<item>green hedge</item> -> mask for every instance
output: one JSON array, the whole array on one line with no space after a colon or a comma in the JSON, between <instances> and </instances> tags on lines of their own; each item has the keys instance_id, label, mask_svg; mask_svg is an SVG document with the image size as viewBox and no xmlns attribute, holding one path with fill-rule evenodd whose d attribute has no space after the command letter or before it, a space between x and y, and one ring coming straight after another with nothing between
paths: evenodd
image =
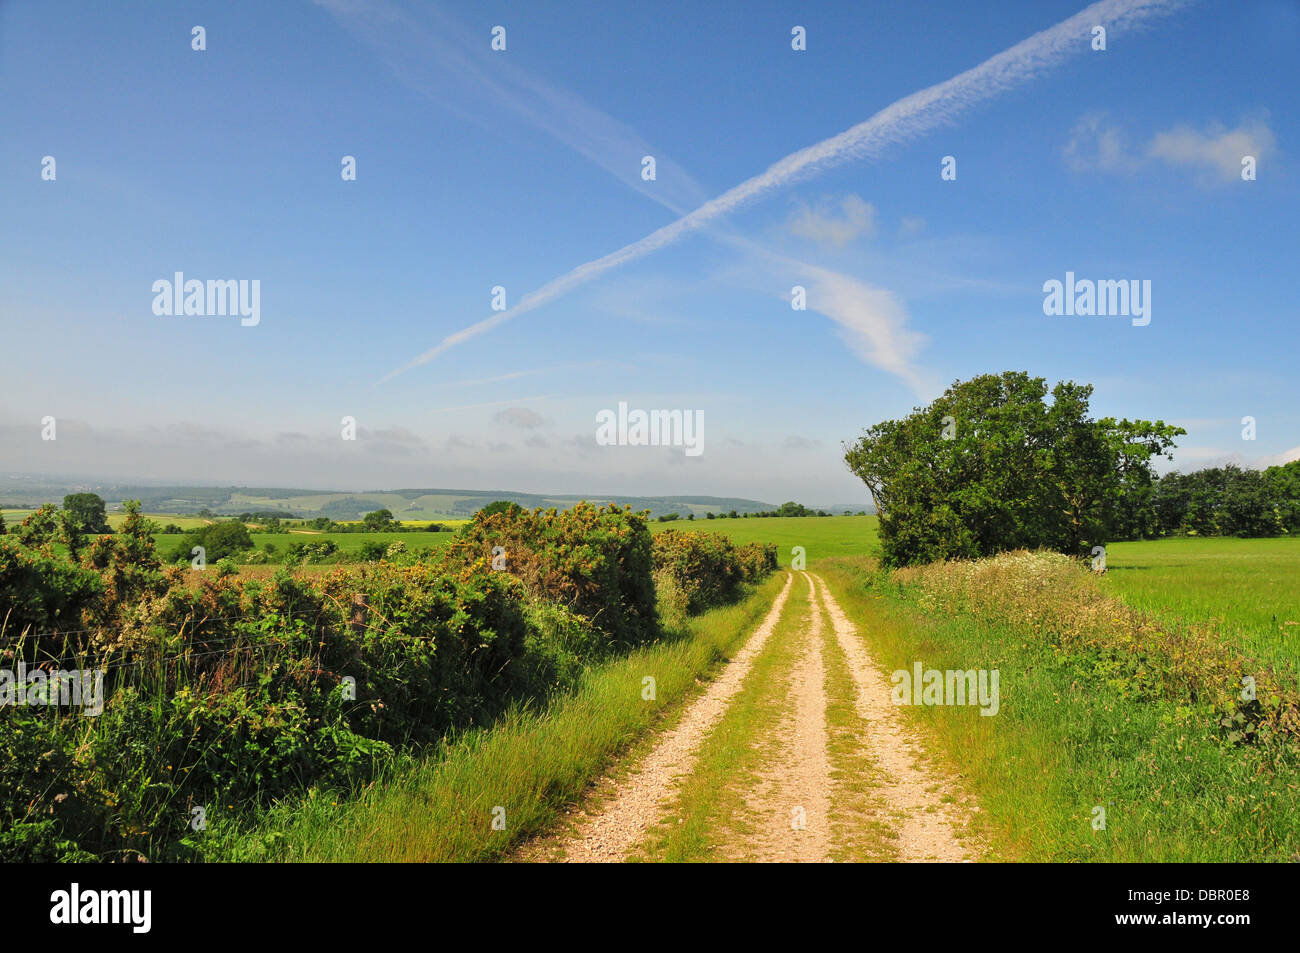
<instances>
[{"instance_id":1,"label":"green hedge","mask_svg":"<svg viewBox=\"0 0 1300 953\"><path fill-rule=\"evenodd\" d=\"M669 576L686 600L688 611L695 612L735 599L742 583L755 581L777 567L776 545L756 543L738 546L725 536L713 533L686 532L669 529L655 535L653 542L653 557L655 569Z\"/></svg>"},{"instance_id":2,"label":"green hedge","mask_svg":"<svg viewBox=\"0 0 1300 953\"><path fill-rule=\"evenodd\" d=\"M444 554L445 565L451 568L481 567L491 570L494 564L521 581L529 595L558 602L595 625L614 642L630 647L652 639L658 632L654 583L652 577L651 536L644 516L626 508L581 503L566 511L515 508L490 514L481 511L461 529Z\"/></svg>"},{"instance_id":3,"label":"green hedge","mask_svg":"<svg viewBox=\"0 0 1300 953\"><path fill-rule=\"evenodd\" d=\"M737 585L775 567L775 547L736 547L707 533L667 547L652 541L643 517L623 508L581 505L564 513L517 510L474 519L441 558L389 549L385 558L305 581L283 569L269 582L246 581L219 564L200 574L162 565L137 507L121 533L93 540L79 560L0 539L0 596L11 619L0 644L0 668L14 670L20 660L54 669L103 669L105 706L97 717L60 707L0 705L0 856L7 860L182 860L198 857L192 810L224 811L234 804L266 804L310 785L344 791L365 780L399 748L435 743L451 731L490 720L510 705L574 686L593 660L659 635L652 556L673 557L660 569L686 581L698 606L734 595ZM494 546L504 546L505 572L491 569ZM354 619L354 598L367 597L365 621Z\"/></svg>"}]
</instances>

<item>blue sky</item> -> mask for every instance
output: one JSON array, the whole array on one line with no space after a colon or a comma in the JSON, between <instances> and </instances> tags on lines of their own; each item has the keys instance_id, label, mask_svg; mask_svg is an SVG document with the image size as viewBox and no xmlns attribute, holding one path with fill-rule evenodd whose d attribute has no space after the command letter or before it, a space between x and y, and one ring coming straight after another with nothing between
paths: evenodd
<instances>
[{"instance_id":1,"label":"blue sky","mask_svg":"<svg viewBox=\"0 0 1300 953\"><path fill-rule=\"evenodd\" d=\"M322 3L0 4L0 176L4 180L0 315L6 358L0 401L0 471L318 487L469 486L558 492L695 493L831 502L868 498L842 464L841 442L936 397L951 380L1008 369L1096 384L1095 414L1165 419L1188 428L1175 464L1185 470L1229 460L1259 466L1300 457L1295 266L1300 226L1296 157L1300 7L1289 0L1183 3L1109 1L1083 16L1110 25L1106 51L1092 51L1087 29L1043 51L1035 70L977 73L939 108L874 119L873 138L785 180L769 168L1081 14L1087 4L1046 0L999 4L997 16L967 3L442 4L344 1ZM1044 316L1042 283L1070 271L1081 278L1150 280L1151 324L1135 328L1126 317ZM260 280L260 323L244 328L236 317L154 315L152 283L179 270L188 278ZM595 445L595 415L618 404L702 412L705 450ZM521 310L518 303L568 272L636 243L757 175L762 188L677 238ZM491 317L491 288L506 288L506 320L414 364L448 337ZM1257 180L1241 181L1240 154L1257 156ZM808 310L790 309L793 285L808 288ZM340 440L342 416L356 417L359 439ZM40 440L45 415L59 421L56 441ZM341 179L342 156L356 156L356 181ZM655 156L657 179L641 180L642 155ZM939 178L944 155L957 158L956 180ZM506 27L506 51L489 49L495 25ZM807 50L791 50L793 26L806 27ZM190 49L195 24L206 28L206 50ZM1257 440L1241 439L1245 415L1256 418ZM41 179L43 156L56 159L56 180Z\"/></svg>"}]
</instances>

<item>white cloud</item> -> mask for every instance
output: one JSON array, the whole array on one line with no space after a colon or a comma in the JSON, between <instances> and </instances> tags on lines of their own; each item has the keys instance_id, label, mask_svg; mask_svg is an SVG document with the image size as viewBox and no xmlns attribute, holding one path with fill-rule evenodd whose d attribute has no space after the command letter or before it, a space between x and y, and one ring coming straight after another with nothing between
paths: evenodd
<instances>
[{"instance_id":1,"label":"white cloud","mask_svg":"<svg viewBox=\"0 0 1300 953\"><path fill-rule=\"evenodd\" d=\"M772 294L772 274L786 274L806 287L806 309L829 318L839 326L842 339L860 359L902 379L918 397L930 397L936 392L938 379L915 363L928 338L908 327L909 313L897 294L846 274L774 252L748 239L730 234L717 235L721 241L749 253L763 270L749 279L751 287Z\"/></svg>"},{"instance_id":2,"label":"white cloud","mask_svg":"<svg viewBox=\"0 0 1300 953\"><path fill-rule=\"evenodd\" d=\"M1157 162L1195 169L1206 182L1232 182L1240 179L1242 158L1249 155L1260 161L1273 155L1276 137L1262 118L1244 120L1231 130L1220 123L1211 123L1202 131L1186 124L1156 133L1144 147L1131 146L1123 130L1104 113L1094 112L1085 115L1076 123L1063 150L1063 155L1068 166L1078 172L1097 171L1120 174L1133 174Z\"/></svg>"},{"instance_id":3,"label":"white cloud","mask_svg":"<svg viewBox=\"0 0 1300 953\"><path fill-rule=\"evenodd\" d=\"M1191 166L1222 181L1235 181L1240 180L1243 156L1252 156L1257 160L1262 160L1272 154L1275 143L1274 134L1262 119L1245 120L1234 129L1227 129L1221 124L1214 124L1202 131L1183 126L1157 134L1147 148L1148 155L1173 164Z\"/></svg>"},{"instance_id":4,"label":"white cloud","mask_svg":"<svg viewBox=\"0 0 1300 953\"><path fill-rule=\"evenodd\" d=\"M1128 147L1122 131L1108 117L1104 112L1097 111L1086 114L1076 123L1063 150L1066 163L1073 171L1083 172L1095 170L1114 173L1131 173L1136 171L1142 163Z\"/></svg>"},{"instance_id":5,"label":"white cloud","mask_svg":"<svg viewBox=\"0 0 1300 953\"><path fill-rule=\"evenodd\" d=\"M921 217L916 217L904 216L900 221L898 233L900 239L912 238L921 234L924 230L927 224L926 220Z\"/></svg>"},{"instance_id":6,"label":"white cloud","mask_svg":"<svg viewBox=\"0 0 1300 953\"><path fill-rule=\"evenodd\" d=\"M821 243L843 246L861 235L872 237L875 233L875 207L855 194L848 194L839 202L839 215L834 204L827 198L823 198L814 207L802 202L787 222L788 230L798 236Z\"/></svg>"},{"instance_id":7,"label":"white cloud","mask_svg":"<svg viewBox=\"0 0 1300 953\"><path fill-rule=\"evenodd\" d=\"M1300 460L1300 445L1277 454L1263 457L1256 464L1261 468L1266 468L1272 466L1280 466L1295 461Z\"/></svg>"},{"instance_id":8,"label":"white cloud","mask_svg":"<svg viewBox=\"0 0 1300 953\"><path fill-rule=\"evenodd\" d=\"M915 365L915 359L929 338L908 328L908 315L905 307L895 294L852 277L805 263L800 263L807 277L809 309L830 317L840 328L841 336L861 359L904 380L918 396L924 397L934 392L938 381Z\"/></svg>"}]
</instances>

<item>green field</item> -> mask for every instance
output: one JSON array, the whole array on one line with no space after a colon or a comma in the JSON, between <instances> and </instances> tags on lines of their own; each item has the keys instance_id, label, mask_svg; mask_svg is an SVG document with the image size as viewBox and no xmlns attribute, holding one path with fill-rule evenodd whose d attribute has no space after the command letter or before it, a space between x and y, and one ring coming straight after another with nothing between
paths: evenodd
<instances>
[{"instance_id":1,"label":"green field","mask_svg":"<svg viewBox=\"0 0 1300 953\"><path fill-rule=\"evenodd\" d=\"M282 553L295 543L330 540L345 554L356 554L365 543L378 541L387 544L399 541L404 542L408 550L413 551L441 547L450 543L455 534L450 532L376 532L354 533L304 533L293 532L280 534L260 533L250 533L257 549L265 549L268 543L274 545L277 552Z\"/></svg>"},{"instance_id":2,"label":"green field","mask_svg":"<svg viewBox=\"0 0 1300 953\"><path fill-rule=\"evenodd\" d=\"M1108 572L1102 581L1107 590L1135 607L1157 613L1167 619L1211 627L1262 660L1300 663L1300 539L1183 538L1114 543L1107 547ZM739 543L764 542L777 544L780 565L789 567L794 546L803 546L809 563L832 556L879 555L878 518L873 516L796 517L651 521L651 531L718 532ZM252 533L257 549L272 545L281 553L296 542L329 539L346 555L355 555L365 543L403 541L410 550L441 548L454 538L451 532L333 533L294 530L286 534ZM161 525L173 523L188 531L211 521L191 515L150 513L146 516ZM168 554L178 545L179 536L156 535L159 551ZM4 509L4 518L10 527L20 522L31 510ZM124 514L111 514L108 521L116 530ZM464 520L442 520L443 524L454 529Z\"/></svg>"},{"instance_id":3,"label":"green field","mask_svg":"<svg viewBox=\"0 0 1300 953\"><path fill-rule=\"evenodd\" d=\"M783 517L699 520L680 520L663 523L656 521L650 524L652 532L658 533L670 528L682 531L722 533L738 544L757 542L777 544L779 564L788 568L791 562L793 546L805 547L807 561L836 556L879 555L877 516Z\"/></svg>"},{"instance_id":4,"label":"green field","mask_svg":"<svg viewBox=\"0 0 1300 953\"><path fill-rule=\"evenodd\" d=\"M1106 589L1134 607L1152 611L1165 618L1207 626L1238 643L1246 652L1266 661L1300 661L1300 539L1172 538L1163 540L1117 543L1107 547L1107 572L1103 580Z\"/></svg>"},{"instance_id":5,"label":"green field","mask_svg":"<svg viewBox=\"0 0 1300 953\"><path fill-rule=\"evenodd\" d=\"M199 527L213 521L198 516L161 513L150 513L145 515L160 525L175 524L186 530ZM19 509L5 508L1 511L7 526L14 527L35 510L29 509ZM125 513L109 513L107 518L110 526L116 531L121 526L125 518Z\"/></svg>"}]
</instances>

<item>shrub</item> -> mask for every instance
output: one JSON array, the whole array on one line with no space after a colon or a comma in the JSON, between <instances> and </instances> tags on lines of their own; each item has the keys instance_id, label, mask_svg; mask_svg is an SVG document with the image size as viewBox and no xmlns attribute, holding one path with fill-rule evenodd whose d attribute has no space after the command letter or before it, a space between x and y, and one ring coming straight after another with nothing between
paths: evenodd
<instances>
[{"instance_id":1,"label":"shrub","mask_svg":"<svg viewBox=\"0 0 1300 953\"><path fill-rule=\"evenodd\" d=\"M191 559L193 547L200 546L204 548L206 562L213 563L227 557L236 556L255 547L246 526L242 523L235 521L224 521L205 526L185 534L172 554L172 562L187 562Z\"/></svg>"},{"instance_id":2,"label":"shrub","mask_svg":"<svg viewBox=\"0 0 1300 953\"><path fill-rule=\"evenodd\" d=\"M644 515L613 505L600 507L582 502L567 511L508 509L485 515L482 510L459 531L443 556L448 567L491 567L496 546L504 557L505 571L519 579L530 595L559 602L601 629L612 641L633 646L653 637L657 630L654 585L651 576L651 538Z\"/></svg>"},{"instance_id":3,"label":"shrub","mask_svg":"<svg viewBox=\"0 0 1300 953\"><path fill-rule=\"evenodd\" d=\"M437 740L448 728L469 723L499 709L513 689L528 690L535 681L522 662L527 635L522 586L506 574L467 570L449 574L439 566L419 563L401 566L381 562L351 573L341 569L327 580L321 590L343 605L351 605L352 595L361 591L369 595L369 625L339 646L344 654L324 657L321 662L339 675L352 674L356 679L357 704L352 716L354 726L365 736L392 742Z\"/></svg>"},{"instance_id":4,"label":"shrub","mask_svg":"<svg viewBox=\"0 0 1300 953\"><path fill-rule=\"evenodd\" d=\"M50 554L22 547L6 538L0 542L0 630L12 637L26 630L42 631L57 628L80 629L81 611L103 595L103 582L94 572L73 565Z\"/></svg>"},{"instance_id":5,"label":"shrub","mask_svg":"<svg viewBox=\"0 0 1300 953\"><path fill-rule=\"evenodd\" d=\"M327 561L339 552L338 545L332 540L327 539L315 541L294 543L287 548L287 559L294 564L309 563L319 563Z\"/></svg>"},{"instance_id":6,"label":"shrub","mask_svg":"<svg viewBox=\"0 0 1300 953\"><path fill-rule=\"evenodd\" d=\"M727 537L716 533L685 532L669 529L654 536L653 554L655 569L671 578L681 597L685 598L687 611L694 613L715 605L734 600L738 595L740 583L756 580L776 566L776 549L774 545L754 544L738 547Z\"/></svg>"},{"instance_id":7,"label":"shrub","mask_svg":"<svg viewBox=\"0 0 1300 953\"><path fill-rule=\"evenodd\" d=\"M366 541L359 549L357 558L361 561L374 562L382 560L386 554L388 546L384 543L379 541Z\"/></svg>"}]
</instances>

